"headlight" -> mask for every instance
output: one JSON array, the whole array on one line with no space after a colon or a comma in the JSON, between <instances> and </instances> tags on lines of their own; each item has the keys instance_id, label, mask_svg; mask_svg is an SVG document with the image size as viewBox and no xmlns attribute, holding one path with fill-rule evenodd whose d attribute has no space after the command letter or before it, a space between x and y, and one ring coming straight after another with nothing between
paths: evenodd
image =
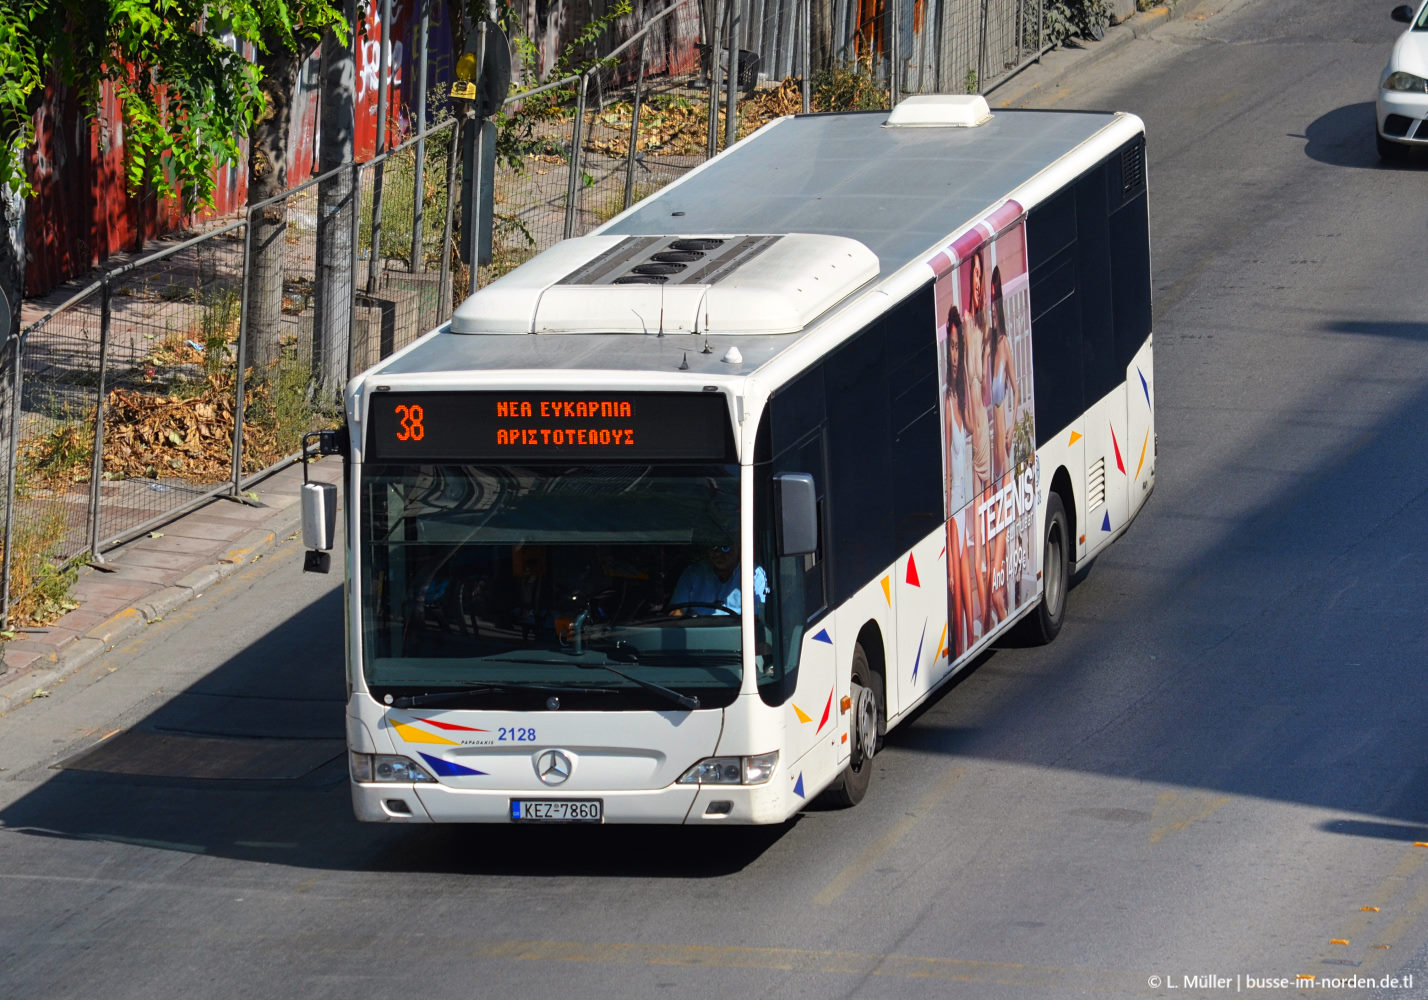
<instances>
[{"instance_id":1,"label":"headlight","mask_svg":"<svg viewBox=\"0 0 1428 1000\"><path fill-rule=\"evenodd\" d=\"M402 784L435 783L435 779L417 763L406 757L391 755L372 755L353 752L349 754L352 779L360 783L398 783Z\"/></svg>"},{"instance_id":2,"label":"headlight","mask_svg":"<svg viewBox=\"0 0 1428 1000\"><path fill-rule=\"evenodd\" d=\"M763 784L770 780L778 763L778 750L766 754L738 757L734 756L706 758L695 764L678 779L678 783L744 785Z\"/></svg>"},{"instance_id":3,"label":"headlight","mask_svg":"<svg viewBox=\"0 0 1428 1000\"><path fill-rule=\"evenodd\" d=\"M1428 80L1410 73L1400 71L1396 71L1386 75L1381 88L1390 91L1428 93Z\"/></svg>"}]
</instances>

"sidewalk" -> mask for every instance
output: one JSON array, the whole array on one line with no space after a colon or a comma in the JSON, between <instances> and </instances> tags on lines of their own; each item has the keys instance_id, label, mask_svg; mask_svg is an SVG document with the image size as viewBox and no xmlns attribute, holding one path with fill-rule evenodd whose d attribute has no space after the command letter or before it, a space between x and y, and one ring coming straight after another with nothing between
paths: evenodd
<instances>
[{"instance_id":1,"label":"sidewalk","mask_svg":"<svg viewBox=\"0 0 1428 1000\"><path fill-rule=\"evenodd\" d=\"M41 691L46 691L95 658L300 532L298 492L302 482L302 468L295 464L267 478L257 489L262 505L257 507L217 499L149 534L103 555L113 573L84 568L72 595L79 606L41 633L24 633L4 645L4 673L0 675L0 715L22 704ZM1135 15L1107 30L1104 40L1055 50L993 90L987 99L993 109L1018 104L1035 105L1037 91L1047 91L1172 18L1183 18L1205 4L1205 0L1182 0ZM341 463L331 459L311 465L310 475L320 481L341 482Z\"/></svg>"},{"instance_id":2,"label":"sidewalk","mask_svg":"<svg viewBox=\"0 0 1428 1000\"><path fill-rule=\"evenodd\" d=\"M1170 20L1188 19L1203 7L1208 14L1225 5L1227 0L1167 0L1159 6L1136 13L1107 29L1100 42L1075 39L1066 47L1055 49L998 84L986 96L993 111L1000 107L1037 107L1037 92L1048 92L1068 82L1075 72L1082 71L1102 61L1133 40L1147 35Z\"/></svg>"},{"instance_id":3,"label":"sidewalk","mask_svg":"<svg viewBox=\"0 0 1428 1000\"><path fill-rule=\"evenodd\" d=\"M297 546L301 523L298 497L303 478L301 465L295 463L270 476L255 487L261 506L216 499L148 534L103 554L108 573L89 567L82 569L72 596L78 607L41 632L23 632L4 646L4 673L0 675L0 714L10 711L42 691L46 691L98 656L288 540ZM316 481L341 482L341 461L327 459L310 465L309 476Z\"/></svg>"}]
</instances>

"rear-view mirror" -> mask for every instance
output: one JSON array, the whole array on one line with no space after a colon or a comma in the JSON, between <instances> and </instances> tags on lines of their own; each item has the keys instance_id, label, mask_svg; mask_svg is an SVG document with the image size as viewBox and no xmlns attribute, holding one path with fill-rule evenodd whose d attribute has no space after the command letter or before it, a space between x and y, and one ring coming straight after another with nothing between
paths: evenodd
<instances>
[{"instance_id":1,"label":"rear-view mirror","mask_svg":"<svg viewBox=\"0 0 1428 1000\"><path fill-rule=\"evenodd\" d=\"M812 476L806 473L779 473L774 478L778 531L778 555L791 556L813 553L818 550L818 521L815 483Z\"/></svg>"}]
</instances>

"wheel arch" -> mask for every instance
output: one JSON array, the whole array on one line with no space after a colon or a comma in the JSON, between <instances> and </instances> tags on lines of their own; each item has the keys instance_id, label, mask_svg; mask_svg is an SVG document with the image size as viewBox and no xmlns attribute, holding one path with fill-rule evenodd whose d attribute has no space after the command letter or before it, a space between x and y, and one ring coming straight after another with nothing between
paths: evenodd
<instances>
[{"instance_id":1,"label":"wheel arch","mask_svg":"<svg viewBox=\"0 0 1428 1000\"><path fill-rule=\"evenodd\" d=\"M1076 562L1076 554L1080 548L1077 510L1071 477L1065 465L1058 467L1051 479L1049 490L1061 497L1063 508L1068 524L1070 550L1073 569Z\"/></svg>"},{"instance_id":2,"label":"wheel arch","mask_svg":"<svg viewBox=\"0 0 1428 1000\"><path fill-rule=\"evenodd\" d=\"M886 735L888 712L888 676L885 643L881 626L876 620L869 620L861 627L856 641L862 648L872 670L876 671L881 683L880 700L880 711L878 723L880 736Z\"/></svg>"}]
</instances>

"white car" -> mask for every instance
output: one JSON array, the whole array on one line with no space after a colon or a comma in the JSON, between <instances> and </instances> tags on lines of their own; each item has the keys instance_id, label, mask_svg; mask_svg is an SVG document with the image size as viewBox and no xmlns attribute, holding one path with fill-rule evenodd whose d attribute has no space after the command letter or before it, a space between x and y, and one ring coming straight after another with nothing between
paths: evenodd
<instances>
[{"instance_id":1,"label":"white car","mask_svg":"<svg viewBox=\"0 0 1428 1000\"><path fill-rule=\"evenodd\" d=\"M1393 160L1405 155L1412 146L1428 147L1428 0L1420 0L1416 12L1408 5L1397 6L1392 12L1392 19L1410 24L1395 43L1380 79L1376 108L1378 154L1382 160Z\"/></svg>"}]
</instances>

